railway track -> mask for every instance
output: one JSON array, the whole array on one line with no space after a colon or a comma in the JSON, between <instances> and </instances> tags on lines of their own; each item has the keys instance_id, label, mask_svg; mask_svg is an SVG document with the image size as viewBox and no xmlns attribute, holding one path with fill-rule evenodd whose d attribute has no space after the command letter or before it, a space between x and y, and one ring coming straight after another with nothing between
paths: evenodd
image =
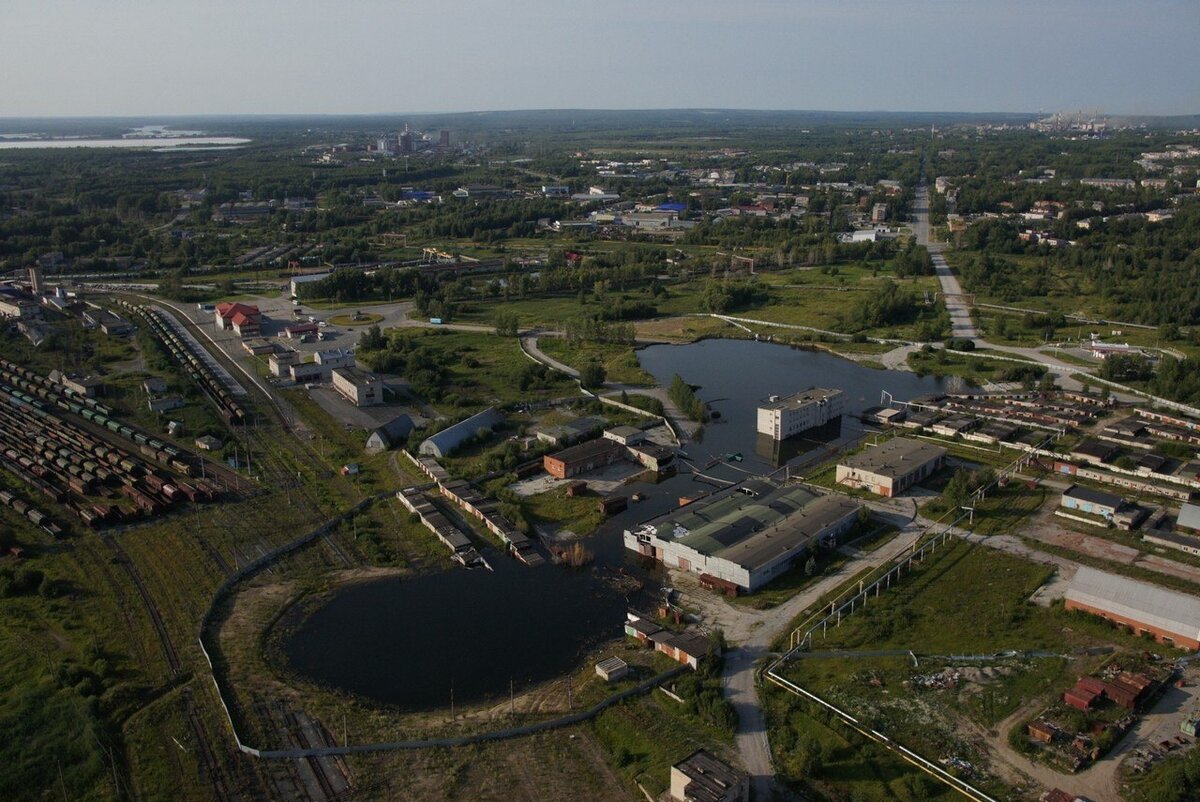
<instances>
[{"instance_id":1,"label":"railway track","mask_svg":"<svg viewBox=\"0 0 1200 802\"><path fill-rule=\"evenodd\" d=\"M182 665L156 604L150 595L140 574L128 555L112 535L105 535L100 539L113 553L134 585L151 620L170 670L171 678L174 679L182 673Z\"/></svg>"},{"instance_id":2,"label":"railway track","mask_svg":"<svg viewBox=\"0 0 1200 802\"><path fill-rule=\"evenodd\" d=\"M118 559L137 590L156 632L169 668L171 681L175 681L184 675L182 663L168 632L160 612L135 565L114 537L104 536L102 540ZM185 713L196 744L202 770L217 799L221 802L228 802L235 798L230 792L224 775L196 709L190 689L184 689Z\"/></svg>"},{"instance_id":3,"label":"railway track","mask_svg":"<svg viewBox=\"0 0 1200 802\"><path fill-rule=\"evenodd\" d=\"M184 707L196 745L205 779L212 788L217 799L223 802L234 799L229 790L215 754L208 739L197 711L191 689L187 687L184 691Z\"/></svg>"}]
</instances>

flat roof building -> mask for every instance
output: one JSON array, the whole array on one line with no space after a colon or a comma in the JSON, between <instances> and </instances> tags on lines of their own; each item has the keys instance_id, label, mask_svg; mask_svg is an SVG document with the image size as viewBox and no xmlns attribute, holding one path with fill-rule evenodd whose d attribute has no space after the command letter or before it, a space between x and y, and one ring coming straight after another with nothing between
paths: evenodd
<instances>
[{"instance_id":1,"label":"flat roof building","mask_svg":"<svg viewBox=\"0 0 1200 802\"><path fill-rule=\"evenodd\" d=\"M786 397L772 396L759 406L757 412L757 431L778 440L789 438L839 419L845 410L845 394L840 390L815 387Z\"/></svg>"},{"instance_id":2,"label":"flat roof building","mask_svg":"<svg viewBox=\"0 0 1200 802\"><path fill-rule=\"evenodd\" d=\"M652 519L624 532L625 547L671 567L735 584L741 591L752 592L784 572L816 543L833 543L855 524L860 506L852 500L838 495L820 496L805 488L764 479L751 479L664 515Z\"/></svg>"},{"instance_id":3,"label":"flat roof building","mask_svg":"<svg viewBox=\"0 0 1200 802\"><path fill-rule=\"evenodd\" d=\"M634 426L625 425L615 427L604 432L604 438L614 441L625 446L630 446L638 444L645 440L645 432L641 429Z\"/></svg>"},{"instance_id":4,"label":"flat roof building","mask_svg":"<svg viewBox=\"0 0 1200 802\"><path fill-rule=\"evenodd\" d=\"M295 350L287 349L288 350L276 351L268 355L268 365L271 375L278 378L286 377L290 375L289 370L290 367L299 363L300 359L299 353Z\"/></svg>"},{"instance_id":5,"label":"flat roof building","mask_svg":"<svg viewBox=\"0 0 1200 802\"><path fill-rule=\"evenodd\" d=\"M1200 598L1147 583L1081 566L1065 593L1065 609L1088 612L1129 628L1137 635L1152 635L1158 642L1190 650L1200 649Z\"/></svg>"},{"instance_id":6,"label":"flat roof building","mask_svg":"<svg viewBox=\"0 0 1200 802\"><path fill-rule=\"evenodd\" d=\"M1200 534L1200 505L1188 503L1184 503L1181 507L1179 514L1176 521L1176 528L1188 532Z\"/></svg>"},{"instance_id":7,"label":"flat roof building","mask_svg":"<svg viewBox=\"0 0 1200 802\"><path fill-rule=\"evenodd\" d=\"M839 462L836 468L836 481L841 484L875 493L887 497L898 495L931 475L943 466L948 451L944 448L920 441L903 438L894 438L888 442L875 446Z\"/></svg>"},{"instance_id":8,"label":"flat roof building","mask_svg":"<svg viewBox=\"0 0 1200 802\"><path fill-rule=\"evenodd\" d=\"M1076 510L1108 519L1112 518L1125 503L1121 497L1108 493L1090 488L1077 485L1072 485L1063 492L1059 505L1068 509Z\"/></svg>"},{"instance_id":9,"label":"flat roof building","mask_svg":"<svg viewBox=\"0 0 1200 802\"><path fill-rule=\"evenodd\" d=\"M607 438L601 438L576 445L543 458L544 469L555 478L563 479L613 464L625 458L626 448L619 443Z\"/></svg>"},{"instance_id":10,"label":"flat roof building","mask_svg":"<svg viewBox=\"0 0 1200 802\"><path fill-rule=\"evenodd\" d=\"M317 282L329 277L332 273L326 272L316 273L299 275L291 277L289 284L290 296L298 296L300 285Z\"/></svg>"},{"instance_id":11,"label":"flat roof building","mask_svg":"<svg viewBox=\"0 0 1200 802\"><path fill-rule=\"evenodd\" d=\"M319 350L314 353L314 362L330 370L337 368L348 367L356 367L355 351L348 349L333 348L335 349Z\"/></svg>"},{"instance_id":12,"label":"flat roof building","mask_svg":"<svg viewBox=\"0 0 1200 802\"><path fill-rule=\"evenodd\" d=\"M747 774L732 767L703 749L699 749L670 768L670 798L675 802L747 802L749 798L749 778Z\"/></svg>"},{"instance_id":13,"label":"flat roof building","mask_svg":"<svg viewBox=\"0 0 1200 802\"><path fill-rule=\"evenodd\" d=\"M334 368L331 375L333 387L349 401L360 407L382 404L383 400L384 382L379 377L355 367Z\"/></svg>"}]
</instances>

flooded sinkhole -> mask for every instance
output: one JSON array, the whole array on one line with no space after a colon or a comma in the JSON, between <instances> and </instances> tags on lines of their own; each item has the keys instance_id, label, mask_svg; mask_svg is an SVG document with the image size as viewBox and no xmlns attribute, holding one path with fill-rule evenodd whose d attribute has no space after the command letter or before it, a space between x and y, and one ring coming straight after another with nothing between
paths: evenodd
<instances>
[{"instance_id":1,"label":"flooded sinkhole","mask_svg":"<svg viewBox=\"0 0 1200 802\"><path fill-rule=\"evenodd\" d=\"M518 691L576 669L587 652L608 640L621 637L626 600L609 579L618 571L641 574L636 557L622 550L622 529L674 508L679 498L715 489L685 472L654 484L639 483L626 487L647 497L605 523L585 544L597 557L588 568L577 570L547 564L534 569L492 552L488 557L496 571L454 569L414 578L385 578L344 585L288 635L282 647L289 667L314 682L405 709L427 710L456 705L506 698L511 682ZM697 394L722 416L706 426L703 438L684 447L694 465L730 453L744 454L742 463L719 462L704 472L731 482L775 469L781 455L763 452L754 427L757 404L771 394L786 395L815 385L845 390L851 416L879 403L882 390L901 400L939 391L942 382L908 373L867 368L829 354L745 340L708 340L686 345L651 346L639 352L642 366L666 386L676 372L699 389ZM849 415L827 442L796 445L795 462L809 461L861 433L861 425Z\"/></svg>"}]
</instances>

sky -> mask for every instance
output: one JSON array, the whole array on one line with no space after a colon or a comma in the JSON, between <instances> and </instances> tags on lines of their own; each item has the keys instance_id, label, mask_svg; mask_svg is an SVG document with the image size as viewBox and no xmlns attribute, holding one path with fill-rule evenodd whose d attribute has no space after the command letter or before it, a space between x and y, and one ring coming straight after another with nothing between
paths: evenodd
<instances>
[{"instance_id":1,"label":"sky","mask_svg":"<svg viewBox=\"0 0 1200 802\"><path fill-rule=\"evenodd\" d=\"M213 114L287 114L402 113L561 108L715 108L1010 112L1097 111L1113 114L1200 114L1200 2L1196 0L623 0L33 0L0 0L0 117Z\"/></svg>"}]
</instances>

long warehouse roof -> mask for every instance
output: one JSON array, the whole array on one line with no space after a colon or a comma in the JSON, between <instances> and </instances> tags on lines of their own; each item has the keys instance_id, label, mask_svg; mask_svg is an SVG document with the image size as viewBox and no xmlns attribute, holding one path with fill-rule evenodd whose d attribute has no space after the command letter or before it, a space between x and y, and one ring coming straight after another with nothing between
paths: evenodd
<instances>
[{"instance_id":1,"label":"long warehouse roof","mask_svg":"<svg viewBox=\"0 0 1200 802\"><path fill-rule=\"evenodd\" d=\"M1200 597L1163 588L1147 583L1081 566L1066 592L1066 599L1099 609L1195 640L1200 640Z\"/></svg>"}]
</instances>

